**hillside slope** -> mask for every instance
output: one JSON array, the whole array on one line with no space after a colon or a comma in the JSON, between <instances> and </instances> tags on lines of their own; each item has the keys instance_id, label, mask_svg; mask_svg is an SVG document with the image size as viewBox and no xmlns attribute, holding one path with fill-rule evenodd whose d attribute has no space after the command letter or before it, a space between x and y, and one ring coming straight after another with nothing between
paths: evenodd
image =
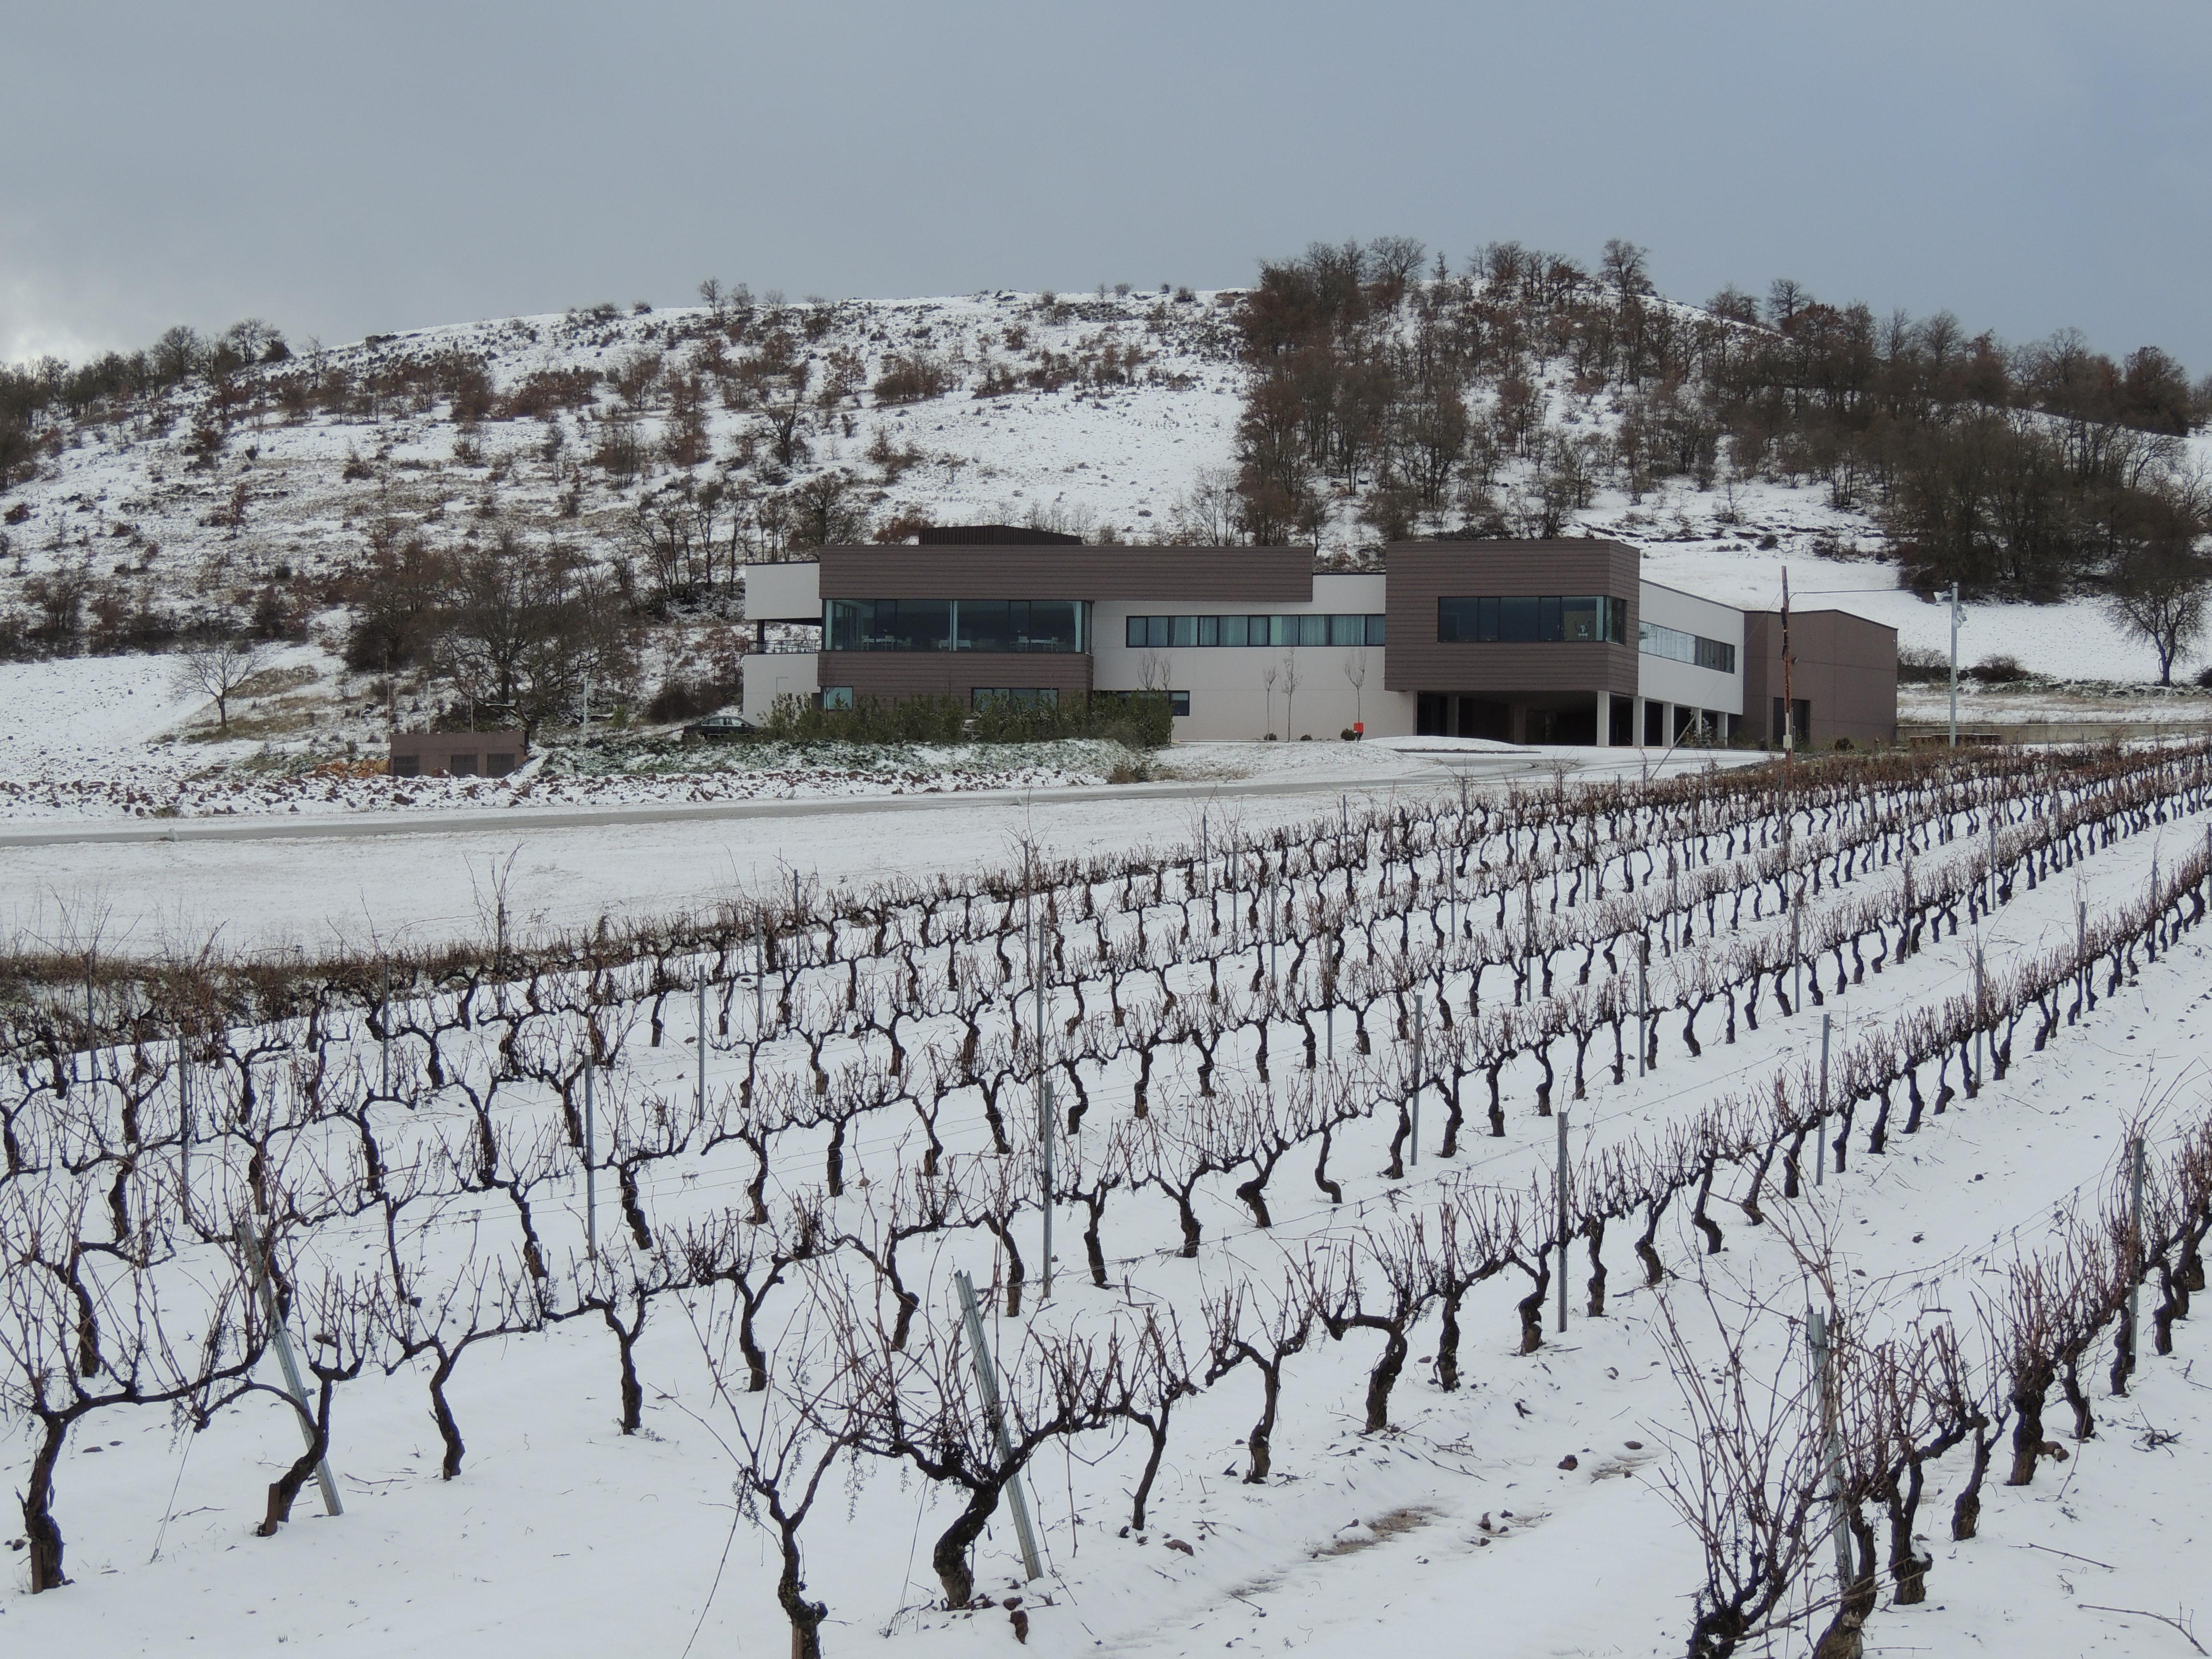
<instances>
[{"instance_id":1,"label":"hillside slope","mask_svg":"<svg viewBox=\"0 0 2212 1659\"><path fill-rule=\"evenodd\" d=\"M439 558L510 542L568 548L611 585L637 645L593 689L599 708L643 708L669 684L729 684L739 563L818 540L894 537L916 522L992 520L1079 532L1096 540L1219 540L1229 529L1235 432L1243 387L1236 291L1061 296L1004 292L959 298L793 304L738 296L707 308L623 313L610 307L383 336L93 404L46 423L34 473L1 498L0 628L17 654L62 656L165 648L183 632L237 629L295 646L287 698L253 725L246 748L193 751L192 763L280 750L334 757L380 743L392 715L416 720L459 698L425 653L392 683L360 619L416 544ZM1786 566L1799 604L1841 605L1896 626L1905 647L1948 647L1943 609L1900 590L1877 525L1814 489L1752 477L1704 489L1672 480L1637 497L1602 486L1568 517L1571 529L1638 544L1653 577L1741 605L1777 604ZM2155 658L2087 602L1976 606L1962 659L2005 652L2040 673L2128 680L2155 674ZM1537 386L1547 419L1566 431L1607 432L1620 404L1571 380L1562 365ZM0 710L0 766L15 777L56 714L44 696ZM1356 481L1341 486L1319 542L1325 558L1358 558L1370 545ZM1508 459L1502 489L1528 467Z\"/></svg>"}]
</instances>

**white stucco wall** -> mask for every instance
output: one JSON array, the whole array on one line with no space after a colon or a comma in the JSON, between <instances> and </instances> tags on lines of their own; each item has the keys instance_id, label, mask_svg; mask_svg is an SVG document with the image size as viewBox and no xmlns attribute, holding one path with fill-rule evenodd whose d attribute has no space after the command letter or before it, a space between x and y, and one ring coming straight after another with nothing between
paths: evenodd
<instances>
[{"instance_id":1,"label":"white stucco wall","mask_svg":"<svg viewBox=\"0 0 2212 1659\"><path fill-rule=\"evenodd\" d=\"M1415 721L1413 695L1383 690L1383 647L1197 647L1143 650L1127 646L1127 620L1131 615L1381 614L1384 610L1384 577L1378 574L1316 575L1311 602L1101 601L1093 609L1094 688L1103 690L1145 690L1150 666L1154 689L1189 692L1191 714L1174 721L1178 739L1263 739L1271 730L1279 738L1335 739L1358 719L1370 737L1411 734ZM1285 692L1292 670L1297 681L1295 692ZM1277 677L1272 690L1264 678L1271 668ZM1364 663L1364 684L1352 684Z\"/></svg>"},{"instance_id":2,"label":"white stucco wall","mask_svg":"<svg viewBox=\"0 0 2212 1659\"><path fill-rule=\"evenodd\" d=\"M1734 645L1737 671L1731 675L1638 651L1638 690L1642 698L1737 715L1743 714L1744 617L1741 611L1646 580L1639 583L1639 611L1643 620Z\"/></svg>"},{"instance_id":3,"label":"white stucco wall","mask_svg":"<svg viewBox=\"0 0 2212 1659\"><path fill-rule=\"evenodd\" d=\"M745 613L750 621L820 621L822 615L819 565L810 561L746 565L744 568Z\"/></svg>"},{"instance_id":4,"label":"white stucco wall","mask_svg":"<svg viewBox=\"0 0 2212 1659\"><path fill-rule=\"evenodd\" d=\"M820 690L817 653L772 652L748 654L741 659L741 713L750 725L764 721L779 697L790 695L810 698Z\"/></svg>"}]
</instances>

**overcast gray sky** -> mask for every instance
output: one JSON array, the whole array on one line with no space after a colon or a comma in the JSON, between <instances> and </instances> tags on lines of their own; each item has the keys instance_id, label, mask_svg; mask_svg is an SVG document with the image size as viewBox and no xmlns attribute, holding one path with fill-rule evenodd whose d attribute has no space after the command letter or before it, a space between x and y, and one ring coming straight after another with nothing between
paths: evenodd
<instances>
[{"instance_id":1,"label":"overcast gray sky","mask_svg":"<svg viewBox=\"0 0 2212 1659\"><path fill-rule=\"evenodd\" d=\"M141 344L173 321L214 329L249 313L331 343L374 332L611 300L684 303L707 273L798 295L886 296L1127 282L1230 285L1315 239L1410 234L1454 257L1506 237L1589 258L1614 234L1649 246L1660 288L1681 299L1793 276L1821 297L1934 311L2023 340L2070 324L2112 352L2153 342L2212 370L2204 276L2212 242L2212 5L1650 3L1650 0L1365 4L726 3L31 4L0 0L0 359Z\"/></svg>"}]
</instances>

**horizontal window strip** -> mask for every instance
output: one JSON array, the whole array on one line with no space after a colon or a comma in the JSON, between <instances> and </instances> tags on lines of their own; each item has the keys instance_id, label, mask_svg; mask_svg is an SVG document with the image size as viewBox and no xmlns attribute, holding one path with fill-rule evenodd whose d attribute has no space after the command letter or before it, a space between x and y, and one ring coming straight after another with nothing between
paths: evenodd
<instances>
[{"instance_id":1,"label":"horizontal window strip","mask_svg":"<svg viewBox=\"0 0 2212 1659\"><path fill-rule=\"evenodd\" d=\"M1036 653L1076 653L1089 649L1089 603L1077 600L838 599L826 601L823 616L823 647L831 651Z\"/></svg>"},{"instance_id":2,"label":"horizontal window strip","mask_svg":"<svg viewBox=\"0 0 2212 1659\"><path fill-rule=\"evenodd\" d=\"M1640 653L1723 673L1735 674L1736 668L1736 649L1734 645L1653 623L1639 621L1638 647Z\"/></svg>"},{"instance_id":3,"label":"horizontal window strip","mask_svg":"<svg viewBox=\"0 0 2212 1659\"><path fill-rule=\"evenodd\" d=\"M1445 643L1626 643L1628 602L1606 595L1517 596L1445 596L1437 599L1437 640Z\"/></svg>"},{"instance_id":4,"label":"horizontal window strip","mask_svg":"<svg viewBox=\"0 0 2212 1659\"><path fill-rule=\"evenodd\" d=\"M1298 647L1382 647L1385 642L1384 617L1380 614L1274 614L1131 616L1126 621L1125 644L1130 649Z\"/></svg>"}]
</instances>

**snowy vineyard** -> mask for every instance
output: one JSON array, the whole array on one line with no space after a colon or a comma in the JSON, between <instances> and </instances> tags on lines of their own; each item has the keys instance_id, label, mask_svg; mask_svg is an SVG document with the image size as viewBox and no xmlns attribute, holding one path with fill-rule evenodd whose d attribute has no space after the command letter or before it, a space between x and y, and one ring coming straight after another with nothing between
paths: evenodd
<instances>
[{"instance_id":1,"label":"snowy vineyard","mask_svg":"<svg viewBox=\"0 0 2212 1659\"><path fill-rule=\"evenodd\" d=\"M479 948L348 962L115 962L92 949L11 962L0 1107L0 1402L27 1437L19 1466L28 1589L64 1585L70 1444L134 1411L166 1411L185 1437L250 1421L280 1471L255 1511L270 1535L304 1502L337 1507L353 1400L422 1389L447 1481L468 1467L461 1378L503 1402L550 1385L532 1356L564 1333L594 1332L623 1435L646 1431L656 1400L710 1427L743 1516L766 1530L774 1590L800 1656L818 1652L827 1561L872 1582L896 1573L898 1540L862 1519L878 1502L910 1508L937 1586L915 1628L988 1605L990 1575L1103 1593L1110 1565L1042 1560L1051 1526L1145 1536L1163 1474L1243 1443L1236 1476L1261 1486L1339 1412L1378 1443L1400 1431L1407 1399L1498 1393L1581 1322L1619 1321L1626 1281L1645 1361L1666 1362L1674 1455L1655 1471L1702 1546L1691 1651L1721 1655L1765 1631L1863 1622L1886 1577L1899 1604L1922 1600L1929 1562L1914 1539L1930 1469L1951 1469L1953 1535L1973 1535L1990 1469L2022 1486L2058 1448L2043 1419L2054 1389L2087 1434L2095 1391L2124 1391L2141 1352L2171 1352L2212 1223L2212 1119L2187 1109L2144 1118L2126 1158L1938 1318L1918 1285L1859 1286L1838 1265L1841 1206L1884 1202L1874 1170L2084 1025L2203 921L2212 869L2212 748L1846 760L1358 810L1262 838L1218 821L1170 852L1077 864L1036 849L975 880L824 893L801 881L675 923L544 941L494 930ZM1753 1295L1707 1277L1707 1261L1752 1228L1783 1240L1794 1271ZM1029 1492L1046 1449L1066 1450L1066 1491ZM1817 1304L1820 1363L1803 1363Z\"/></svg>"}]
</instances>

